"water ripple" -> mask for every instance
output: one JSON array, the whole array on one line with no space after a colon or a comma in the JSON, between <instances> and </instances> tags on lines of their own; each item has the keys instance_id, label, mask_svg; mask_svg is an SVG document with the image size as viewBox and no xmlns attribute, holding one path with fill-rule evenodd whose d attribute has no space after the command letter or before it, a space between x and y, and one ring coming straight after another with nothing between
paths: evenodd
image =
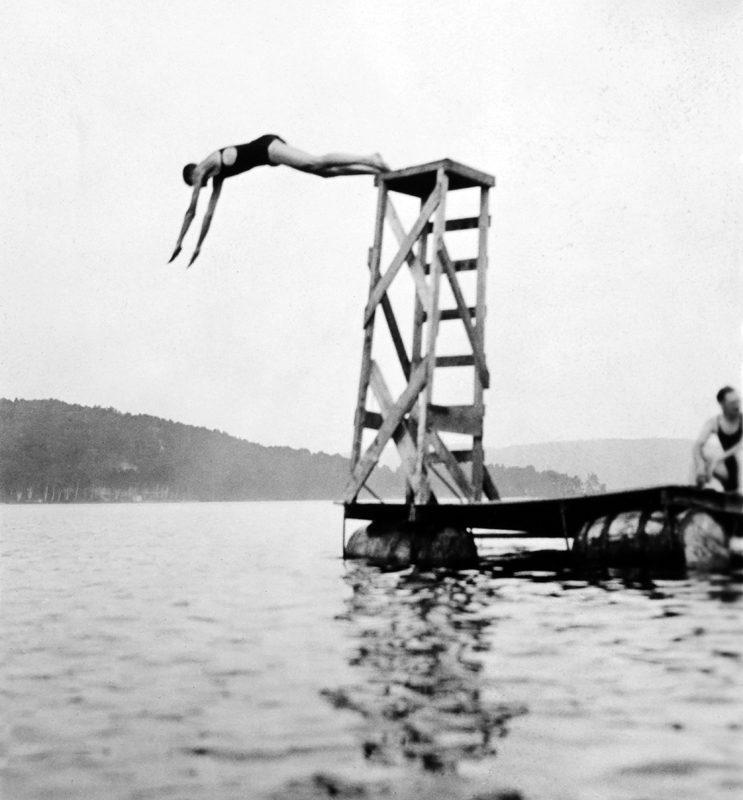
<instances>
[{"instance_id":1,"label":"water ripple","mask_svg":"<svg viewBox=\"0 0 743 800\"><path fill-rule=\"evenodd\" d=\"M576 574L565 553L491 552L480 570L384 571L338 559L338 509L325 503L188 504L184 505L13 507L4 508L3 629L6 660L2 696L8 711L5 792L15 800L117 798L271 799L378 798L445 800L581 800L737 798L743 788L741 666L743 570L717 575L602 569Z\"/></svg>"}]
</instances>

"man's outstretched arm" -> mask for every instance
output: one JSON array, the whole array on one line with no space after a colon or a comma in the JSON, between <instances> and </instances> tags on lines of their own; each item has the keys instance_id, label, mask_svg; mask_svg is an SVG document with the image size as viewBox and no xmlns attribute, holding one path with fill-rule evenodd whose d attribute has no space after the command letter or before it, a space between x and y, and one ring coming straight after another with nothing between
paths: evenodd
<instances>
[{"instance_id":1,"label":"man's outstretched arm","mask_svg":"<svg viewBox=\"0 0 743 800\"><path fill-rule=\"evenodd\" d=\"M199 255L201 246L208 232L211 222L221 191L223 181L215 178L212 183L212 193L209 202L208 207L203 219L201 231L193 254L187 267L191 266Z\"/></svg>"},{"instance_id":2,"label":"man's outstretched arm","mask_svg":"<svg viewBox=\"0 0 743 800\"><path fill-rule=\"evenodd\" d=\"M181 230L173 253L168 263L172 262L178 255L181 251L182 243L185 236L195 216L196 212L199 193L202 187L201 181L197 181L194 188L190 204L185 215Z\"/></svg>"}]
</instances>

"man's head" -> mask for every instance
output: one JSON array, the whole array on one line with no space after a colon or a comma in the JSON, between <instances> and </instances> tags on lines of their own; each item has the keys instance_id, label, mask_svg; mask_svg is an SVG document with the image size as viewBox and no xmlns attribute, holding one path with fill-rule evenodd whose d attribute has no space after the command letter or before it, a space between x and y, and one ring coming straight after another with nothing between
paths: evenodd
<instances>
[{"instance_id":1,"label":"man's head","mask_svg":"<svg viewBox=\"0 0 743 800\"><path fill-rule=\"evenodd\" d=\"M190 164L185 165L182 172L183 176L183 179L188 186L193 186L193 176L197 165L193 163L188 163Z\"/></svg>"},{"instance_id":2,"label":"man's head","mask_svg":"<svg viewBox=\"0 0 743 800\"><path fill-rule=\"evenodd\" d=\"M733 419L740 415L740 397L737 391L732 386L725 386L719 390L716 396L717 400L721 407L723 414L728 418Z\"/></svg>"}]
</instances>

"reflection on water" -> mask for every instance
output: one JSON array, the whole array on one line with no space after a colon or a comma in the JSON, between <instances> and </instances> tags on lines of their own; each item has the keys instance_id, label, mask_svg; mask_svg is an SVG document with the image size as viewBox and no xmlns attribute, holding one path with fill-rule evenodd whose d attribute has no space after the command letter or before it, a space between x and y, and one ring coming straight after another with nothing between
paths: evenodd
<instances>
[{"instance_id":1,"label":"reflection on water","mask_svg":"<svg viewBox=\"0 0 743 800\"><path fill-rule=\"evenodd\" d=\"M491 647L484 634L491 623L486 607L496 599L496 590L483 585L478 572L449 573L442 570L430 572L385 573L373 567L351 565L345 579L353 589L342 618L355 645L349 662L357 671L357 681L350 685L323 691L334 707L356 710L366 722L361 748L366 759L388 765L411 761L430 771L452 771L462 758L478 759L495 753L495 740L506 735L508 720L525 712L524 705L485 699L482 675L482 653Z\"/></svg>"}]
</instances>

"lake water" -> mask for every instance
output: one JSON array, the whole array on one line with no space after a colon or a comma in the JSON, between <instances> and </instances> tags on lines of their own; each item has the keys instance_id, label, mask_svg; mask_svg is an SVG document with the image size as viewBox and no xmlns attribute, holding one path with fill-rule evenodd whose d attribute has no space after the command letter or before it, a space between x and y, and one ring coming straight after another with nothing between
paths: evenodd
<instances>
[{"instance_id":1,"label":"lake water","mask_svg":"<svg viewBox=\"0 0 743 800\"><path fill-rule=\"evenodd\" d=\"M671 576L607 573L585 580L562 572L525 571L494 556L478 571L389 572L341 560L341 510L325 502L152 505L2 506L2 601L6 671L3 689L8 734L3 798L138 799L366 798L610 800L614 798L688 800L743 797L743 574Z\"/></svg>"}]
</instances>

